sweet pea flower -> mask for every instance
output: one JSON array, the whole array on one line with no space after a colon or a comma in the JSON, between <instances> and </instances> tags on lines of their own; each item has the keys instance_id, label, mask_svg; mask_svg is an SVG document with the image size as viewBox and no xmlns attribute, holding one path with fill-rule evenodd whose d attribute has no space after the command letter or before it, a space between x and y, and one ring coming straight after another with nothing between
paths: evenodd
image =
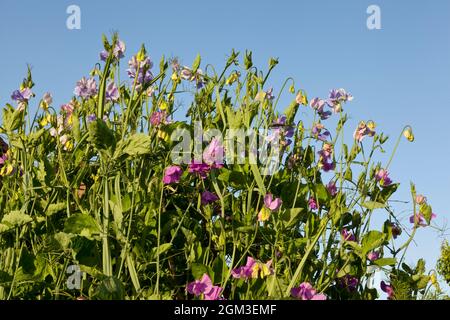
<instances>
[{"instance_id":1,"label":"sweet pea flower","mask_svg":"<svg viewBox=\"0 0 450 320\"><path fill-rule=\"evenodd\" d=\"M216 138L213 138L210 143L209 145L205 150L203 154L203 160L204 160L206 164L211 165L222 166L223 164L224 148L220 140Z\"/></svg>"},{"instance_id":2,"label":"sweet pea flower","mask_svg":"<svg viewBox=\"0 0 450 320\"><path fill-rule=\"evenodd\" d=\"M236 268L232 269L231 273L233 278L242 279L248 279L252 278L255 279L259 276L262 278L269 275L273 273L271 266L273 260L263 263L249 256L247 259L246 265Z\"/></svg>"},{"instance_id":3,"label":"sweet pea flower","mask_svg":"<svg viewBox=\"0 0 450 320\"><path fill-rule=\"evenodd\" d=\"M167 115L166 111L164 110L160 111L157 111L153 112L150 118L150 123L154 126L158 126L162 124L166 123Z\"/></svg>"},{"instance_id":4,"label":"sweet pea flower","mask_svg":"<svg viewBox=\"0 0 450 320\"><path fill-rule=\"evenodd\" d=\"M326 103L333 109L335 113L339 113L342 109L342 103L353 100L353 96L345 91L345 90L341 88L339 89L334 89L330 91L329 98Z\"/></svg>"},{"instance_id":5,"label":"sweet pea flower","mask_svg":"<svg viewBox=\"0 0 450 320\"><path fill-rule=\"evenodd\" d=\"M414 215L410 216L409 220L411 224L417 225L423 227L425 227L429 225L426 220L424 216L421 212L419 212ZM437 214L433 213L431 215L430 221L435 218L436 218Z\"/></svg>"},{"instance_id":6,"label":"sweet pea flower","mask_svg":"<svg viewBox=\"0 0 450 320\"><path fill-rule=\"evenodd\" d=\"M317 291L313 288L311 284L307 282L302 282L299 287L292 288L291 291L291 295L295 298L303 300L325 300L328 298L323 294L317 294Z\"/></svg>"},{"instance_id":7,"label":"sweet pea flower","mask_svg":"<svg viewBox=\"0 0 450 320\"><path fill-rule=\"evenodd\" d=\"M333 197L337 195L337 188L335 182L331 181L327 184L327 186L326 187L331 196Z\"/></svg>"},{"instance_id":8,"label":"sweet pea flower","mask_svg":"<svg viewBox=\"0 0 450 320\"><path fill-rule=\"evenodd\" d=\"M95 81L96 80L92 78L86 79L84 76L82 79L78 81L76 86L74 90L74 94L79 97L86 99L92 97L97 94L97 86Z\"/></svg>"},{"instance_id":9,"label":"sweet pea flower","mask_svg":"<svg viewBox=\"0 0 450 320\"><path fill-rule=\"evenodd\" d=\"M311 132L313 136L317 139L321 141L325 141L331 136L330 132L326 129L325 129L324 125L320 123L316 123L312 128Z\"/></svg>"},{"instance_id":10,"label":"sweet pea flower","mask_svg":"<svg viewBox=\"0 0 450 320\"><path fill-rule=\"evenodd\" d=\"M187 285L186 290L190 293L196 296L203 294L204 300L218 300L223 289L218 286L213 286L212 282L209 276L205 273L200 280L196 280L192 282Z\"/></svg>"},{"instance_id":11,"label":"sweet pea flower","mask_svg":"<svg viewBox=\"0 0 450 320\"><path fill-rule=\"evenodd\" d=\"M204 191L201 195L201 203L202 205L206 205L208 204L216 201L219 200L219 197L215 194L211 192L207 191Z\"/></svg>"},{"instance_id":12,"label":"sweet pea flower","mask_svg":"<svg viewBox=\"0 0 450 320\"><path fill-rule=\"evenodd\" d=\"M332 145L328 143L324 143L322 150L318 151L319 156L320 156L318 164L319 168L326 172L330 171L335 169L335 163L332 159L333 149Z\"/></svg>"},{"instance_id":13,"label":"sweet pea flower","mask_svg":"<svg viewBox=\"0 0 450 320\"><path fill-rule=\"evenodd\" d=\"M380 254L378 252L372 251L374 252L370 252L367 256L368 259L373 262L374 261L378 259L379 259Z\"/></svg>"},{"instance_id":14,"label":"sweet pea flower","mask_svg":"<svg viewBox=\"0 0 450 320\"><path fill-rule=\"evenodd\" d=\"M312 197L310 197L308 201L308 205L311 210L317 210L318 208L318 202Z\"/></svg>"},{"instance_id":15,"label":"sweet pea flower","mask_svg":"<svg viewBox=\"0 0 450 320\"><path fill-rule=\"evenodd\" d=\"M273 88L272 87L268 89L265 93L265 98L268 100L273 100L274 98L273 92Z\"/></svg>"},{"instance_id":16,"label":"sweet pea flower","mask_svg":"<svg viewBox=\"0 0 450 320\"><path fill-rule=\"evenodd\" d=\"M282 204L282 200L279 198L277 198L273 199L273 195L270 193L269 193L265 195L264 200L265 207L271 210L271 211L275 211L279 209Z\"/></svg>"},{"instance_id":17,"label":"sweet pea flower","mask_svg":"<svg viewBox=\"0 0 450 320\"><path fill-rule=\"evenodd\" d=\"M427 198L424 196L420 194L416 195L415 199L417 204L419 205L423 204L427 202Z\"/></svg>"},{"instance_id":18,"label":"sweet pea flower","mask_svg":"<svg viewBox=\"0 0 450 320\"><path fill-rule=\"evenodd\" d=\"M361 121L355 131L353 135L355 140L359 141L357 142L362 142L362 141L366 136L373 137L375 134L375 123L372 121L367 122Z\"/></svg>"},{"instance_id":19,"label":"sweet pea flower","mask_svg":"<svg viewBox=\"0 0 450 320\"><path fill-rule=\"evenodd\" d=\"M165 184L169 184L178 183L180 180L182 173L183 173L181 168L178 166L170 166L166 168L165 173L163 180L164 185Z\"/></svg>"},{"instance_id":20,"label":"sweet pea flower","mask_svg":"<svg viewBox=\"0 0 450 320\"><path fill-rule=\"evenodd\" d=\"M189 169L189 173L195 173L199 175L204 180L211 169L211 168L208 164L202 163L191 162L188 167Z\"/></svg>"},{"instance_id":21,"label":"sweet pea flower","mask_svg":"<svg viewBox=\"0 0 450 320\"><path fill-rule=\"evenodd\" d=\"M394 291L392 285L389 285L387 284L383 281L381 281L380 286L381 290L388 294L388 299L390 299L390 300L394 298Z\"/></svg>"},{"instance_id":22,"label":"sweet pea flower","mask_svg":"<svg viewBox=\"0 0 450 320\"><path fill-rule=\"evenodd\" d=\"M127 70L128 76L132 79L136 79L137 84L139 89L141 85L149 82L153 79L153 75L150 70L153 66L153 62L146 56L143 57L143 59L139 59L136 55L130 59L128 63L129 67Z\"/></svg>"},{"instance_id":23,"label":"sweet pea flower","mask_svg":"<svg viewBox=\"0 0 450 320\"><path fill-rule=\"evenodd\" d=\"M356 290L359 283L359 279L351 275L347 274L346 275L340 278L339 279L339 285L347 289L347 291L352 292L353 292Z\"/></svg>"},{"instance_id":24,"label":"sweet pea flower","mask_svg":"<svg viewBox=\"0 0 450 320\"><path fill-rule=\"evenodd\" d=\"M109 82L106 88L105 97L106 97L106 101L111 102L115 102L119 100L120 96L119 91L114 82Z\"/></svg>"},{"instance_id":25,"label":"sweet pea flower","mask_svg":"<svg viewBox=\"0 0 450 320\"><path fill-rule=\"evenodd\" d=\"M120 40L118 40L113 50L113 54L114 58L119 59L123 58L126 47L124 42ZM100 58L102 61L106 61L109 56L109 54L106 50L102 50L100 54Z\"/></svg>"},{"instance_id":26,"label":"sweet pea flower","mask_svg":"<svg viewBox=\"0 0 450 320\"><path fill-rule=\"evenodd\" d=\"M343 230L342 228L341 234L345 242L346 241L356 241L356 239L354 235L345 228Z\"/></svg>"},{"instance_id":27,"label":"sweet pea flower","mask_svg":"<svg viewBox=\"0 0 450 320\"><path fill-rule=\"evenodd\" d=\"M22 88L24 89L16 90L14 91L11 96L12 100L24 103L28 102L28 101L33 95L33 93L30 88Z\"/></svg>"},{"instance_id":28,"label":"sweet pea flower","mask_svg":"<svg viewBox=\"0 0 450 320\"><path fill-rule=\"evenodd\" d=\"M319 115L321 119L321 120L325 120L329 118L330 117L332 113L329 111L324 111L324 107L325 107L326 103L325 101L317 97L312 100L311 99L310 106L315 110L316 110Z\"/></svg>"},{"instance_id":29,"label":"sweet pea flower","mask_svg":"<svg viewBox=\"0 0 450 320\"><path fill-rule=\"evenodd\" d=\"M384 169L379 169L375 175L375 178L377 182L380 182L380 185L384 187L388 186L392 184L392 180L390 179L388 171L387 171Z\"/></svg>"}]
</instances>

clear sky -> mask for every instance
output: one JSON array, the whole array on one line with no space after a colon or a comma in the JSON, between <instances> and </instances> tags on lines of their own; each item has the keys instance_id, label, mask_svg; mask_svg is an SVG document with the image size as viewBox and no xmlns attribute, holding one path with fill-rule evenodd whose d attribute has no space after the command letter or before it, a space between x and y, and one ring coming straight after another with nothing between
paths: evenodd
<instances>
[{"instance_id":1,"label":"clear sky","mask_svg":"<svg viewBox=\"0 0 450 320\"><path fill-rule=\"evenodd\" d=\"M75 82L90 71L98 59L98 53L102 49L101 35L118 31L127 45L127 59L136 52L144 42L150 55L158 62L163 53L166 57L177 56L187 65L191 64L197 53L201 53L204 62L222 66L232 48L242 52L246 49L253 50L255 65L265 67L270 56L279 57L280 63L273 75L271 84L277 93L286 77L292 76L311 98L315 96L325 97L330 89L344 87L356 97L347 107L354 127L359 120L371 119L377 122L377 129L391 136L388 150L392 150L396 138L404 125L411 124L417 140L412 144L403 140L390 169L392 178L403 184L394 199L409 200L409 181L415 181L419 192L426 195L438 217L436 223L443 227L449 217L450 175L447 165L450 158L450 0L423 1L393 0L236 1L186 0L160 1L127 1L85 0L31 1L0 0L0 106L10 101L11 92L17 88L25 74L27 63L31 64L38 98L46 91L51 91L57 104L62 104L71 98ZM429 266L435 264L442 239L437 232L429 228L419 230L417 240L408 255L408 262L424 256ZM81 8L81 30L70 30L66 28L67 7L74 4ZM367 7L374 4L381 8L381 30L369 30L366 25ZM406 225L411 205L399 205L399 212ZM283 97L280 104L289 102Z\"/></svg>"}]
</instances>

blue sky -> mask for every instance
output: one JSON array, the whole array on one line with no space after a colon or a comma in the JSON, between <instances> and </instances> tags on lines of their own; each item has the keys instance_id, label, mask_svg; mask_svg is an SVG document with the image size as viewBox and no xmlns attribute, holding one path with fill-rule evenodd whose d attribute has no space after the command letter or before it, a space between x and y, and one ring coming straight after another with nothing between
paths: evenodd
<instances>
[{"instance_id":1,"label":"blue sky","mask_svg":"<svg viewBox=\"0 0 450 320\"><path fill-rule=\"evenodd\" d=\"M409 123L413 128L417 140L412 144L403 140L390 168L392 179L403 183L395 199L409 200L409 181L414 181L419 192L426 194L437 216L436 223L443 227L449 217L450 175L445 162L450 158L448 121L450 116L450 2L446 0L424 1L341 0L289 1L170 1L61 1L24 1L0 0L0 107L9 102L11 93L20 83L26 72L26 63L32 64L38 98L46 91L52 92L56 103L62 104L71 98L75 82L90 71L98 60L102 33L118 32L127 45L127 59L138 50L141 43L145 43L150 56L158 62L163 53L166 57L177 56L188 66L199 52L204 62L222 66L232 48L242 52L246 49L252 50L255 64L264 68L271 56L278 57L280 62L273 75L271 83L277 93L286 77L292 76L310 97L327 95L330 89L344 87L356 97L347 107L354 127L359 120L371 119L377 122L377 130L392 136L388 150L392 150L395 140L403 126ZM438 257L441 238L438 233L429 228L419 230L416 243L410 250L407 262L423 256L432 266ZM368 30L366 26L367 8L372 3L381 8L382 30ZM66 29L67 8L71 3L81 7L81 30ZM398 211L405 221L409 215L407 205L400 205ZM280 100L280 105L287 104L290 98L286 95Z\"/></svg>"}]
</instances>

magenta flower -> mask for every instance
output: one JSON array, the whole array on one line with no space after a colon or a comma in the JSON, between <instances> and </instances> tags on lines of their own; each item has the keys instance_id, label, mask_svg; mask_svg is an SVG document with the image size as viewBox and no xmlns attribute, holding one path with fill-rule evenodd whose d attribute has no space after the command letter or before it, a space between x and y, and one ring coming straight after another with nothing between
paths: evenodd
<instances>
[{"instance_id":1,"label":"magenta flower","mask_svg":"<svg viewBox=\"0 0 450 320\"><path fill-rule=\"evenodd\" d=\"M118 101L120 96L119 91L114 82L111 82L107 85L105 94L106 100L106 101L113 102L114 102Z\"/></svg>"},{"instance_id":2,"label":"magenta flower","mask_svg":"<svg viewBox=\"0 0 450 320\"><path fill-rule=\"evenodd\" d=\"M275 211L279 209L282 204L282 200L279 198L277 198L273 199L273 195L270 193L269 193L265 195L264 200L265 207L271 210L271 211Z\"/></svg>"},{"instance_id":3,"label":"magenta flower","mask_svg":"<svg viewBox=\"0 0 450 320\"><path fill-rule=\"evenodd\" d=\"M220 199L219 198L216 194L215 194L211 192L207 191L203 191L201 195L201 204L204 205L214 202Z\"/></svg>"},{"instance_id":4,"label":"magenta flower","mask_svg":"<svg viewBox=\"0 0 450 320\"><path fill-rule=\"evenodd\" d=\"M181 168L177 166L170 166L166 168L165 173L163 180L164 185L165 184L169 184L178 183L180 180L182 173L183 173Z\"/></svg>"},{"instance_id":5,"label":"magenta flower","mask_svg":"<svg viewBox=\"0 0 450 320\"><path fill-rule=\"evenodd\" d=\"M308 205L311 210L317 210L318 208L318 202L312 197L310 197L308 201Z\"/></svg>"},{"instance_id":6,"label":"magenta flower","mask_svg":"<svg viewBox=\"0 0 450 320\"><path fill-rule=\"evenodd\" d=\"M299 287L293 288L291 290L291 295L295 298L303 300L325 300L328 298L323 294L317 294L317 291L313 288L311 284L307 282L302 282Z\"/></svg>"},{"instance_id":7,"label":"magenta flower","mask_svg":"<svg viewBox=\"0 0 450 320\"><path fill-rule=\"evenodd\" d=\"M204 295L204 300L218 300L223 289L218 286L213 286L212 282L209 276L205 273L200 280L196 280L192 282L187 285L186 290L190 293L196 296Z\"/></svg>"},{"instance_id":8,"label":"magenta flower","mask_svg":"<svg viewBox=\"0 0 450 320\"><path fill-rule=\"evenodd\" d=\"M157 111L153 112L150 118L150 123L154 126L158 126L165 123L167 119L167 114L165 110L161 111Z\"/></svg>"},{"instance_id":9,"label":"magenta flower","mask_svg":"<svg viewBox=\"0 0 450 320\"><path fill-rule=\"evenodd\" d=\"M337 195L337 189L336 184L332 181L330 181L327 185L326 187L331 196L333 197Z\"/></svg>"},{"instance_id":10,"label":"magenta flower","mask_svg":"<svg viewBox=\"0 0 450 320\"><path fill-rule=\"evenodd\" d=\"M388 299L393 299L394 297L394 291L392 285L389 285L387 284L383 281L381 281L380 286L381 290L388 294Z\"/></svg>"},{"instance_id":11,"label":"magenta flower","mask_svg":"<svg viewBox=\"0 0 450 320\"><path fill-rule=\"evenodd\" d=\"M205 179L211 169L212 168L208 165L204 163L199 163L191 162L189 165L189 173L195 173L199 175L202 179Z\"/></svg>"},{"instance_id":12,"label":"magenta flower","mask_svg":"<svg viewBox=\"0 0 450 320\"><path fill-rule=\"evenodd\" d=\"M222 166L223 164L224 148L222 144L219 139L215 138L213 138L208 146L203 153L203 159L205 163L212 166L213 165Z\"/></svg>"},{"instance_id":13,"label":"magenta flower","mask_svg":"<svg viewBox=\"0 0 450 320\"><path fill-rule=\"evenodd\" d=\"M344 241L356 241L356 239L354 235L345 228L341 230L341 236L343 237Z\"/></svg>"},{"instance_id":14,"label":"magenta flower","mask_svg":"<svg viewBox=\"0 0 450 320\"><path fill-rule=\"evenodd\" d=\"M410 216L409 220L410 222L410 223L423 227L429 226L424 216L421 212L419 212L414 215ZM430 220L436 218L437 215L433 213L432 212Z\"/></svg>"},{"instance_id":15,"label":"magenta flower","mask_svg":"<svg viewBox=\"0 0 450 320\"><path fill-rule=\"evenodd\" d=\"M24 89L14 91L11 96L12 100L24 103L28 101L33 95L33 94L30 88L22 88Z\"/></svg>"},{"instance_id":16,"label":"magenta flower","mask_svg":"<svg viewBox=\"0 0 450 320\"><path fill-rule=\"evenodd\" d=\"M379 259L380 254L377 252L370 252L367 256L368 259L373 262L374 261Z\"/></svg>"},{"instance_id":17,"label":"magenta flower","mask_svg":"<svg viewBox=\"0 0 450 320\"><path fill-rule=\"evenodd\" d=\"M381 169L375 174L375 178L377 182L380 182L380 185L384 187L388 186L392 184L392 180L390 179L388 171L384 170L386 169Z\"/></svg>"},{"instance_id":18,"label":"magenta flower","mask_svg":"<svg viewBox=\"0 0 450 320\"><path fill-rule=\"evenodd\" d=\"M258 274L262 278L269 275L273 273L273 270L271 266L273 260L270 260L265 263L256 260L249 256L247 259L246 265L233 269L231 273L233 278L242 279L258 278Z\"/></svg>"},{"instance_id":19,"label":"magenta flower","mask_svg":"<svg viewBox=\"0 0 450 320\"><path fill-rule=\"evenodd\" d=\"M95 79L91 78L87 79L84 76L82 79L78 81L76 86L74 90L74 94L79 97L86 99L92 97L97 94L97 88L96 84Z\"/></svg>"}]
</instances>

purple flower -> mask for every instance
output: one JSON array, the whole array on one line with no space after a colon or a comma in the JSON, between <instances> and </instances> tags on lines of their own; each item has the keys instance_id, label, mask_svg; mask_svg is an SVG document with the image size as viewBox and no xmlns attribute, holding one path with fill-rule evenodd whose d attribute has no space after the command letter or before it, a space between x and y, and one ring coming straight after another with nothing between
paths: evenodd
<instances>
[{"instance_id":1,"label":"purple flower","mask_svg":"<svg viewBox=\"0 0 450 320\"><path fill-rule=\"evenodd\" d=\"M381 290L388 294L388 299L393 299L394 297L394 291L392 285L389 285L387 284L383 281L381 281L380 286Z\"/></svg>"},{"instance_id":2,"label":"purple flower","mask_svg":"<svg viewBox=\"0 0 450 320\"><path fill-rule=\"evenodd\" d=\"M375 175L375 178L377 182L380 182L380 185L384 187L388 186L392 184L392 180L390 179L388 171L387 171L384 169L379 169Z\"/></svg>"},{"instance_id":3,"label":"purple flower","mask_svg":"<svg viewBox=\"0 0 450 320\"><path fill-rule=\"evenodd\" d=\"M272 87L268 89L265 93L265 98L269 100L273 100L274 98L273 92L273 88Z\"/></svg>"},{"instance_id":4,"label":"purple flower","mask_svg":"<svg viewBox=\"0 0 450 320\"><path fill-rule=\"evenodd\" d=\"M90 122L92 122L96 120L97 118L95 114L89 114L87 117L87 121Z\"/></svg>"},{"instance_id":5,"label":"purple flower","mask_svg":"<svg viewBox=\"0 0 450 320\"><path fill-rule=\"evenodd\" d=\"M292 288L291 291L291 295L295 298L303 300L325 300L328 298L323 294L317 294L317 291L313 288L311 284L307 282L302 282L299 287Z\"/></svg>"},{"instance_id":6,"label":"purple flower","mask_svg":"<svg viewBox=\"0 0 450 320\"><path fill-rule=\"evenodd\" d=\"M319 156L320 156L318 165L323 171L327 172L335 169L335 163L332 159L333 149L332 145L328 143L324 143L322 150L318 151Z\"/></svg>"},{"instance_id":7,"label":"purple flower","mask_svg":"<svg viewBox=\"0 0 450 320\"><path fill-rule=\"evenodd\" d=\"M420 212L419 212L414 215L410 216L409 220L410 222L411 223L419 226L424 227L428 226L427 220L425 219L424 215ZM432 212L430 220L436 218L437 215L433 213Z\"/></svg>"},{"instance_id":8,"label":"purple flower","mask_svg":"<svg viewBox=\"0 0 450 320\"><path fill-rule=\"evenodd\" d=\"M118 101L120 96L119 91L114 82L109 82L106 88L105 97L106 97L106 101L113 102L114 102Z\"/></svg>"},{"instance_id":9,"label":"purple flower","mask_svg":"<svg viewBox=\"0 0 450 320\"><path fill-rule=\"evenodd\" d=\"M201 195L201 204L204 205L214 202L220 199L219 198L216 194L215 194L211 192L207 191L203 191Z\"/></svg>"},{"instance_id":10,"label":"purple flower","mask_svg":"<svg viewBox=\"0 0 450 320\"><path fill-rule=\"evenodd\" d=\"M271 211L275 211L279 209L282 204L282 200L279 198L277 198L273 199L273 195L270 193L269 193L265 195L264 200L265 207L271 210Z\"/></svg>"},{"instance_id":11,"label":"purple flower","mask_svg":"<svg viewBox=\"0 0 450 320\"><path fill-rule=\"evenodd\" d=\"M205 273L200 280L196 280L188 284L186 288L188 292L196 296L204 295L204 300L218 300L223 289L218 286L213 286L212 282L209 276Z\"/></svg>"},{"instance_id":12,"label":"purple flower","mask_svg":"<svg viewBox=\"0 0 450 320\"><path fill-rule=\"evenodd\" d=\"M200 175L201 178L204 179L208 176L207 175L211 169L211 167L207 164L203 163L199 163L191 162L189 165L189 173L195 173L199 175Z\"/></svg>"},{"instance_id":13,"label":"purple flower","mask_svg":"<svg viewBox=\"0 0 450 320\"><path fill-rule=\"evenodd\" d=\"M356 241L356 239L354 235L345 228L343 230L342 228L341 234L345 242L346 241Z\"/></svg>"},{"instance_id":14,"label":"purple flower","mask_svg":"<svg viewBox=\"0 0 450 320\"><path fill-rule=\"evenodd\" d=\"M42 99L47 105L51 105L53 101L53 98L51 94L52 93L46 92L43 97Z\"/></svg>"},{"instance_id":15,"label":"purple flower","mask_svg":"<svg viewBox=\"0 0 450 320\"><path fill-rule=\"evenodd\" d=\"M22 89L13 91L12 96L11 95L12 100L25 103L26 102L33 96L33 94L30 88L24 88Z\"/></svg>"},{"instance_id":16,"label":"purple flower","mask_svg":"<svg viewBox=\"0 0 450 320\"><path fill-rule=\"evenodd\" d=\"M163 111L157 111L153 112L150 118L150 123L154 126L158 126L167 122L167 114L165 110L161 110Z\"/></svg>"},{"instance_id":17,"label":"purple flower","mask_svg":"<svg viewBox=\"0 0 450 320\"><path fill-rule=\"evenodd\" d=\"M137 60L137 56L134 56L128 61L129 69L126 70L128 74L131 79L135 79L137 74L137 80L136 80L138 85L145 84L149 82L153 79L153 75L150 70L153 66L153 64L151 60L147 57L146 57L141 61Z\"/></svg>"},{"instance_id":18,"label":"purple flower","mask_svg":"<svg viewBox=\"0 0 450 320\"><path fill-rule=\"evenodd\" d=\"M322 141L326 141L330 136L330 132L326 129L325 129L324 125L320 123L316 123L313 127L311 131L312 135L317 139ZM323 133L322 131L323 129Z\"/></svg>"},{"instance_id":19,"label":"purple flower","mask_svg":"<svg viewBox=\"0 0 450 320\"><path fill-rule=\"evenodd\" d=\"M91 78L87 79L84 76L82 79L78 81L76 86L74 90L74 94L79 97L86 99L87 99L97 94L97 88L96 84L95 79Z\"/></svg>"},{"instance_id":20,"label":"purple flower","mask_svg":"<svg viewBox=\"0 0 450 320\"><path fill-rule=\"evenodd\" d=\"M308 201L308 205L311 210L317 210L318 208L318 204L316 200L312 197L310 197Z\"/></svg>"},{"instance_id":21,"label":"purple flower","mask_svg":"<svg viewBox=\"0 0 450 320\"><path fill-rule=\"evenodd\" d=\"M342 103L353 100L353 96L345 91L345 90L341 88L342 89L334 89L330 91L329 98L326 103L333 109L335 113L342 111Z\"/></svg>"},{"instance_id":22,"label":"purple flower","mask_svg":"<svg viewBox=\"0 0 450 320\"><path fill-rule=\"evenodd\" d=\"M326 187L328 191L332 197L336 196L337 192L337 188L335 183L332 181L330 181L327 186L328 187Z\"/></svg>"},{"instance_id":23,"label":"purple flower","mask_svg":"<svg viewBox=\"0 0 450 320\"><path fill-rule=\"evenodd\" d=\"M164 185L165 184L169 184L178 183L180 180L182 173L183 173L181 168L177 166L170 166L166 168L165 173L163 180Z\"/></svg>"},{"instance_id":24,"label":"purple flower","mask_svg":"<svg viewBox=\"0 0 450 320\"><path fill-rule=\"evenodd\" d=\"M207 165L213 165L215 164L219 166L223 165L223 162L224 148L221 143L219 139L215 138L213 138L209 145L205 150L203 154L203 159Z\"/></svg>"},{"instance_id":25,"label":"purple flower","mask_svg":"<svg viewBox=\"0 0 450 320\"><path fill-rule=\"evenodd\" d=\"M118 40L113 50L113 55L116 59L120 59L124 57L124 54L126 47L124 42L120 40ZM109 54L106 50L102 50L100 54L100 58L102 61L106 61L109 55Z\"/></svg>"},{"instance_id":26,"label":"purple flower","mask_svg":"<svg viewBox=\"0 0 450 320\"><path fill-rule=\"evenodd\" d=\"M355 277L348 274L347 274L343 277L339 278L339 285L345 288L350 292L354 292L356 290L359 283L359 279Z\"/></svg>"},{"instance_id":27,"label":"purple flower","mask_svg":"<svg viewBox=\"0 0 450 320\"><path fill-rule=\"evenodd\" d=\"M325 107L326 103L325 101L317 97L313 99L312 99L310 103L310 105L313 109L317 111L317 112L323 121L324 120L328 119L331 115L332 113L329 111L324 111L324 107Z\"/></svg>"},{"instance_id":28,"label":"purple flower","mask_svg":"<svg viewBox=\"0 0 450 320\"><path fill-rule=\"evenodd\" d=\"M378 252L372 251L374 252L370 252L367 256L368 259L373 262L374 261L379 259L380 254Z\"/></svg>"}]
</instances>

